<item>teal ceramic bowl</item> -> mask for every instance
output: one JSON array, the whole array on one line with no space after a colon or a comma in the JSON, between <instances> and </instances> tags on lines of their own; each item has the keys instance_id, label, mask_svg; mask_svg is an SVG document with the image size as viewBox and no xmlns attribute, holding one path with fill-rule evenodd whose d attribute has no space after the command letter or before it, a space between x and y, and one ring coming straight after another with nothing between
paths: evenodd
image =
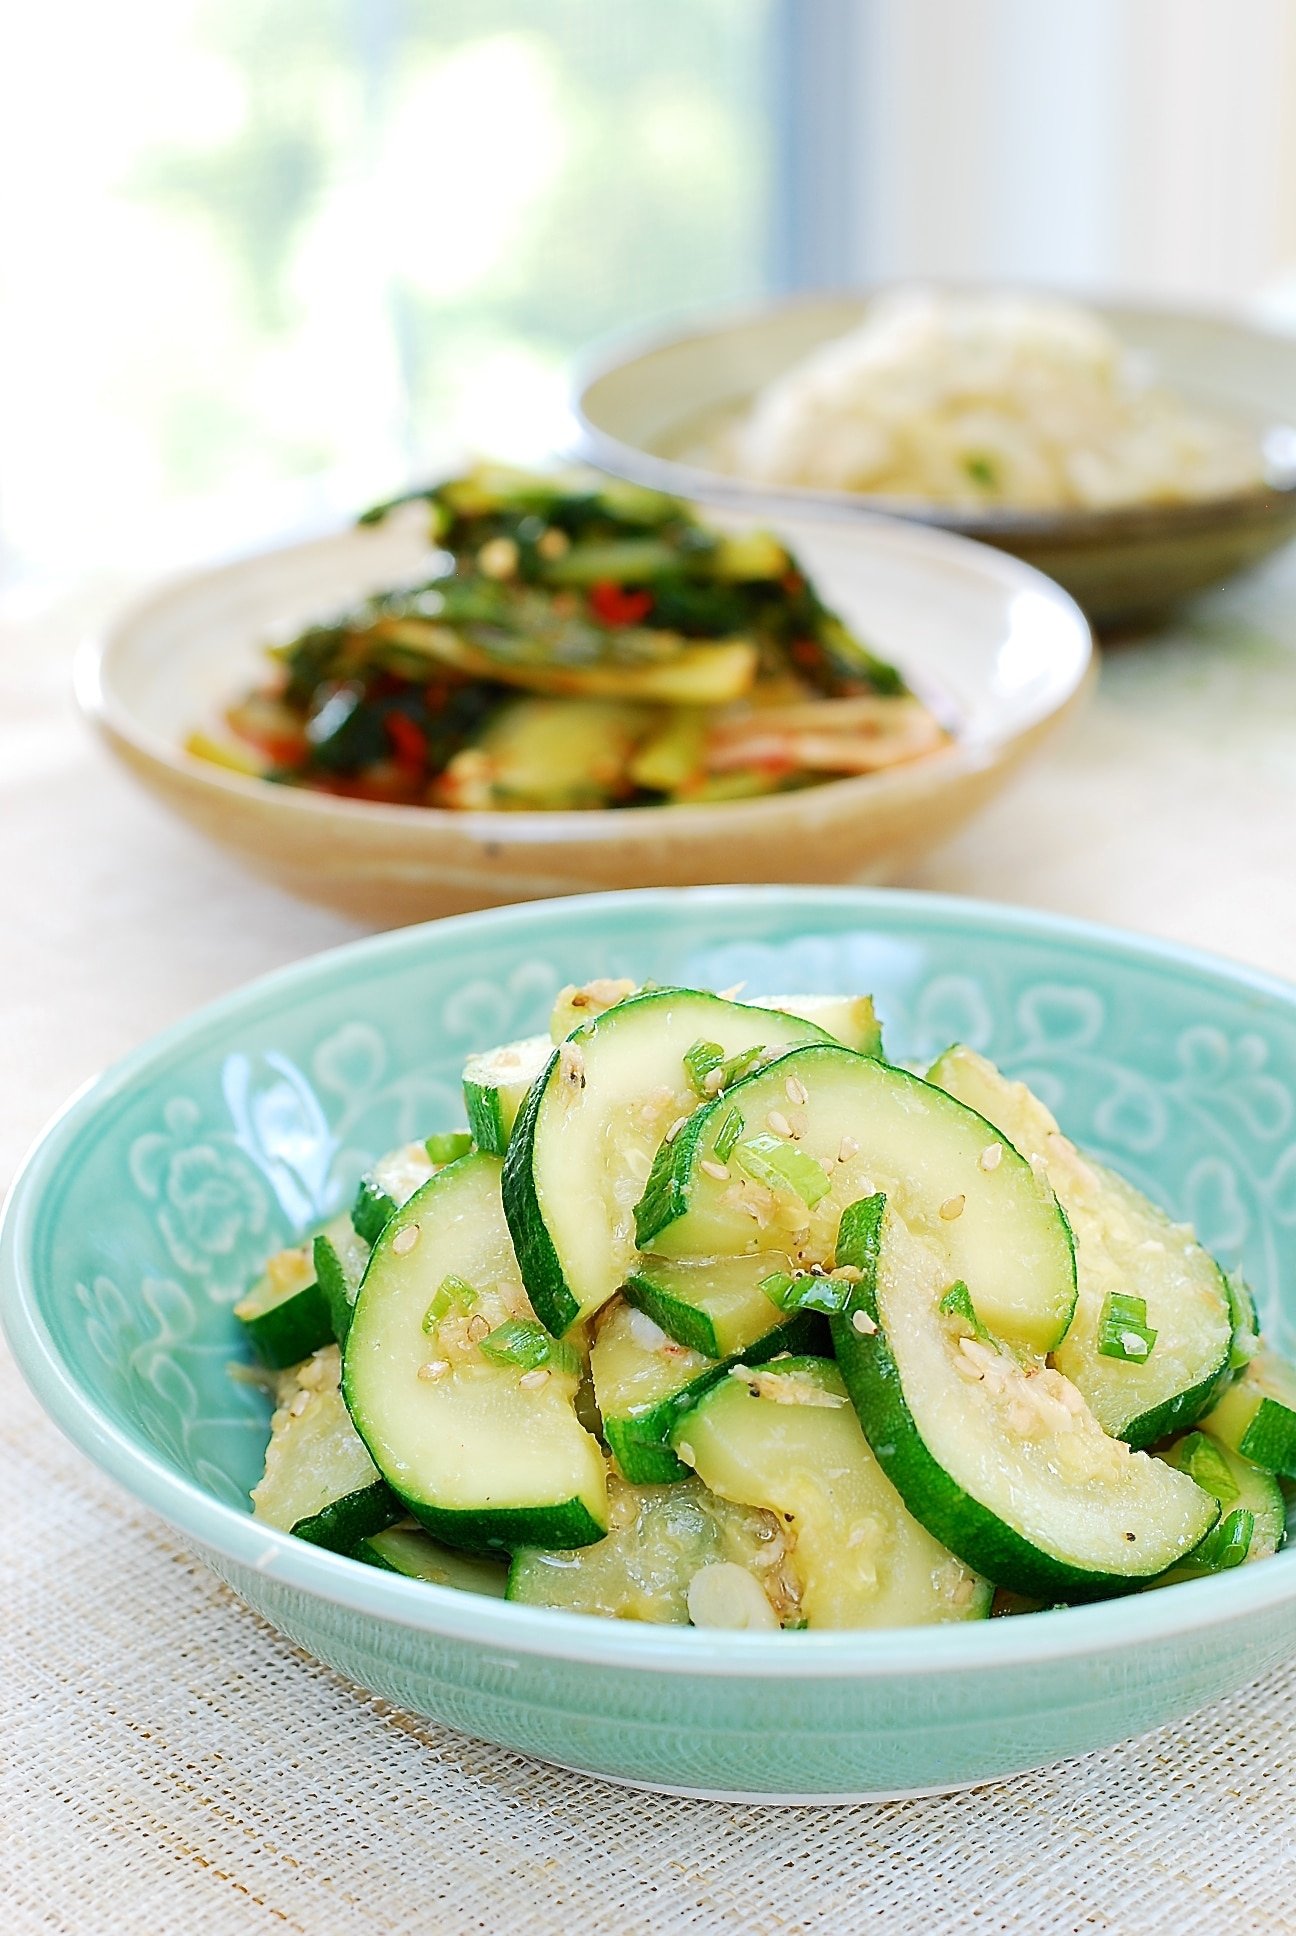
<instances>
[{"instance_id":1,"label":"teal ceramic bowl","mask_svg":"<svg viewBox=\"0 0 1296 1936\"><path fill-rule=\"evenodd\" d=\"M231 1304L267 1250L343 1204L366 1157L461 1115L457 1078L467 1052L539 1029L559 985L600 973L774 991L875 991L896 1057L925 1058L957 1036L985 1049L1044 1093L1076 1137L1197 1228L1224 1259L1244 1262L1278 1342L1290 1337L1296 1303L1279 1305L1296 1236L1296 990L1227 964L1114 933L968 901L860 890L746 888L617 894L493 911L371 939L284 971L196 1015L88 1086L45 1134L13 1190L0 1237L5 1323L20 1364L51 1415L85 1453L151 1508L290 1640L392 1703L533 1756L651 1788L754 1798L852 1798L967 1785L1085 1752L1177 1718L1237 1688L1287 1654L1296 1635L1296 1550L1216 1578L1080 1609L940 1629L768 1636L645 1627L530 1609L416 1583L331 1555L255 1524L246 1505L266 1435L265 1404L226 1369L239 1348Z\"/></svg>"}]
</instances>

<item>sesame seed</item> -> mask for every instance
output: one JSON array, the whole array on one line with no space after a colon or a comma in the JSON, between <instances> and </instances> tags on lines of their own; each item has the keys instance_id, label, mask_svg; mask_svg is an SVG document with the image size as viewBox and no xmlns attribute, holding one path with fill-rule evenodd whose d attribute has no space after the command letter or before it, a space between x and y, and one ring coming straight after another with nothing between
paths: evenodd
<instances>
[{"instance_id":1,"label":"sesame seed","mask_svg":"<svg viewBox=\"0 0 1296 1936\"><path fill-rule=\"evenodd\" d=\"M953 1592L952 1597L954 1604L960 1606L966 1606L971 1602L975 1589L974 1580L969 1576L965 1575L960 1579Z\"/></svg>"},{"instance_id":2,"label":"sesame seed","mask_svg":"<svg viewBox=\"0 0 1296 1936\"><path fill-rule=\"evenodd\" d=\"M874 1335L878 1328L876 1324L866 1311L858 1308L852 1315L851 1321L853 1330L862 1335Z\"/></svg>"},{"instance_id":3,"label":"sesame seed","mask_svg":"<svg viewBox=\"0 0 1296 1936\"><path fill-rule=\"evenodd\" d=\"M982 1151L978 1159L978 1166L984 1172L988 1173L994 1171L1000 1164L1003 1154L1003 1148L1000 1143L995 1142L986 1146Z\"/></svg>"},{"instance_id":4,"label":"sesame seed","mask_svg":"<svg viewBox=\"0 0 1296 1936\"><path fill-rule=\"evenodd\" d=\"M788 1100L794 1104L804 1106L809 1102L809 1093L804 1084L794 1076L790 1076L785 1081L784 1090Z\"/></svg>"},{"instance_id":5,"label":"sesame seed","mask_svg":"<svg viewBox=\"0 0 1296 1936\"><path fill-rule=\"evenodd\" d=\"M844 1135L839 1146L838 1159L843 1164L849 1162L858 1152L859 1146L856 1140L848 1135Z\"/></svg>"},{"instance_id":6,"label":"sesame seed","mask_svg":"<svg viewBox=\"0 0 1296 1936\"><path fill-rule=\"evenodd\" d=\"M963 1213L966 1201L965 1195L960 1194L945 1200L940 1206L939 1214L942 1219L948 1221L957 1220Z\"/></svg>"},{"instance_id":7,"label":"sesame seed","mask_svg":"<svg viewBox=\"0 0 1296 1936\"><path fill-rule=\"evenodd\" d=\"M417 1375L420 1380L427 1382L436 1382L445 1376L450 1370L449 1362L445 1360L433 1360L425 1363L419 1367Z\"/></svg>"},{"instance_id":8,"label":"sesame seed","mask_svg":"<svg viewBox=\"0 0 1296 1936\"><path fill-rule=\"evenodd\" d=\"M863 1273L859 1267L848 1265L840 1265L834 1267L831 1275L847 1283L857 1283L862 1281Z\"/></svg>"},{"instance_id":9,"label":"sesame seed","mask_svg":"<svg viewBox=\"0 0 1296 1936\"><path fill-rule=\"evenodd\" d=\"M565 532L556 527L548 527L536 543L536 551L547 560L554 560L564 555L570 547L570 540Z\"/></svg>"},{"instance_id":10,"label":"sesame seed","mask_svg":"<svg viewBox=\"0 0 1296 1936\"><path fill-rule=\"evenodd\" d=\"M725 1000L736 1000L747 986L746 980L742 980L719 992L719 998Z\"/></svg>"},{"instance_id":11,"label":"sesame seed","mask_svg":"<svg viewBox=\"0 0 1296 1936\"><path fill-rule=\"evenodd\" d=\"M307 1407L310 1401L310 1393L306 1390L299 1390L294 1397L289 1407L290 1417L300 1417Z\"/></svg>"},{"instance_id":12,"label":"sesame seed","mask_svg":"<svg viewBox=\"0 0 1296 1936\"><path fill-rule=\"evenodd\" d=\"M703 1079L703 1089L706 1094L711 1095L717 1094L723 1086L723 1066L718 1066L707 1072Z\"/></svg>"},{"instance_id":13,"label":"sesame seed","mask_svg":"<svg viewBox=\"0 0 1296 1936\"><path fill-rule=\"evenodd\" d=\"M673 1142L688 1121L688 1117L683 1115L676 1118L670 1125L666 1131L664 1141L669 1144Z\"/></svg>"},{"instance_id":14,"label":"sesame seed","mask_svg":"<svg viewBox=\"0 0 1296 1936\"><path fill-rule=\"evenodd\" d=\"M547 1383L550 1376L549 1370L544 1367L536 1367L525 1372L519 1380L519 1387L524 1390L535 1390Z\"/></svg>"},{"instance_id":15,"label":"sesame seed","mask_svg":"<svg viewBox=\"0 0 1296 1936\"><path fill-rule=\"evenodd\" d=\"M834 1166L831 1158L827 1157L822 1157L817 1159L819 1166L827 1177L831 1178Z\"/></svg>"},{"instance_id":16,"label":"sesame seed","mask_svg":"<svg viewBox=\"0 0 1296 1936\"><path fill-rule=\"evenodd\" d=\"M466 1334L470 1343L479 1343L490 1334L491 1326L489 1320L481 1314L476 1314L470 1319L466 1329Z\"/></svg>"},{"instance_id":17,"label":"sesame seed","mask_svg":"<svg viewBox=\"0 0 1296 1936\"><path fill-rule=\"evenodd\" d=\"M772 1110L768 1113L767 1120L769 1128L777 1135L784 1138L791 1139L793 1134L791 1126L786 1117L779 1110Z\"/></svg>"},{"instance_id":18,"label":"sesame seed","mask_svg":"<svg viewBox=\"0 0 1296 1936\"><path fill-rule=\"evenodd\" d=\"M724 1165L710 1159L703 1159L699 1166L704 1173L720 1182L729 1180L730 1172Z\"/></svg>"},{"instance_id":19,"label":"sesame seed","mask_svg":"<svg viewBox=\"0 0 1296 1936\"><path fill-rule=\"evenodd\" d=\"M400 1229L392 1239L392 1251L398 1255L405 1255L415 1247L420 1237L420 1226L416 1223L411 1223Z\"/></svg>"}]
</instances>

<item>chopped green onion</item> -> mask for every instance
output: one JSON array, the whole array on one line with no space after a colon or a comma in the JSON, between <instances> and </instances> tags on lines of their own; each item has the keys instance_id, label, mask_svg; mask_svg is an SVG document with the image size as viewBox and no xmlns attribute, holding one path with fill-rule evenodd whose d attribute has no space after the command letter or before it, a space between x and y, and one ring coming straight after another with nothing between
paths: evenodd
<instances>
[{"instance_id":1,"label":"chopped green onion","mask_svg":"<svg viewBox=\"0 0 1296 1936\"><path fill-rule=\"evenodd\" d=\"M470 1283L453 1273L443 1279L432 1299L425 1314L422 1324L424 1332L429 1333L456 1306L470 1311L478 1302L478 1292Z\"/></svg>"},{"instance_id":2,"label":"chopped green onion","mask_svg":"<svg viewBox=\"0 0 1296 1936\"><path fill-rule=\"evenodd\" d=\"M1236 1508L1221 1520L1191 1556L1191 1565L1213 1572L1229 1570L1245 1562L1249 1554L1254 1534L1254 1513L1247 1508Z\"/></svg>"},{"instance_id":3,"label":"chopped green onion","mask_svg":"<svg viewBox=\"0 0 1296 1936\"><path fill-rule=\"evenodd\" d=\"M707 1099L716 1095L748 1073L765 1053L764 1045L759 1045L740 1051L726 1060L721 1044L698 1040L685 1053L683 1059L689 1082L698 1096Z\"/></svg>"},{"instance_id":4,"label":"chopped green onion","mask_svg":"<svg viewBox=\"0 0 1296 1936\"><path fill-rule=\"evenodd\" d=\"M1110 1292L1104 1300L1100 1316L1097 1344L1098 1354L1126 1362L1143 1362L1151 1355L1158 1331L1148 1326L1146 1301L1140 1297Z\"/></svg>"},{"instance_id":5,"label":"chopped green onion","mask_svg":"<svg viewBox=\"0 0 1296 1936\"><path fill-rule=\"evenodd\" d=\"M765 1046L761 1044L739 1052L722 1063L720 1089L726 1089L751 1070L765 1054Z\"/></svg>"},{"instance_id":6,"label":"chopped green onion","mask_svg":"<svg viewBox=\"0 0 1296 1936\"><path fill-rule=\"evenodd\" d=\"M713 1042L698 1040L683 1055L684 1068L691 1086L699 1097L707 1096L706 1078L714 1070L722 1066L725 1061L723 1047Z\"/></svg>"},{"instance_id":7,"label":"chopped green onion","mask_svg":"<svg viewBox=\"0 0 1296 1936\"><path fill-rule=\"evenodd\" d=\"M480 1342L480 1351L492 1362L503 1365L515 1365L525 1370L546 1366L551 1369L576 1375L580 1372L580 1360L574 1348L564 1341L555 1339L535 1320L513 1318L505 1321Z\"/></svg>"},{"instance_id":8,"label":"chopped green onion","mask_svg":"<svg viewBox=\"0 0 1296 1936\"><path fill-rule=\"evenodd\" d=\"M810 1208L830 1192L830 1182L817 1161L804 1152L792 1148L777 1136L763 1134L737 1143L734 1153L738 1164L752 1179L775 1189L789 1190Z\"/></svg>"},{"instance_id":9,"label":"chopped green onion","mask_svg":"<svg viewBox=\"0 0 1296 1936\"><path fill-rule=\"evenodd\" d=\"M494 1363L518 1365L528 1370L548 1363L551 1339L542 1326L532 1320L508 1319L480 1341L480 1350Z\"/></svg>"},{"instance_id":10,"label":"chopped green onion","mask_svg":"<svg viewBox=\"0 0 1296 1936\"><path fill-rule=\"evenodd\" d=\"M967 1326L972 1337L986 1343L995 1343L992 1335L977 1315L966 1283L960 1280L941 1298L938 1308L943 1315L955 1317Z\"/></svg>"},{"instance_id":11,"label":"chopped green onion","mask_svg":"<svg viewBox=\"0 0 1296 1936\"><path fill-rule=\"evenodd\" d=\"M1221 1508L1229 1507L1240 1495L1240 1490L1222 1452L1205 1432L1195 1431L1186 1437L1178 1447L1176 1463L1187 1476L1216 1499Z\"/></svg>"},{"instance_id":12,"label":"chopped green onion","mask_svg":"<svg viewBox=\"0 0 1296 1936\"><path fill-rule=\"evenodd\" d=\"M760 1281L760 1289L779 1309L785 1311L810 1310L832 1315L847 1312L857 1287L854 1283L828 1276L818 1276L812 1273L796 1273L776 1272Z\"/></svg>"},{"instance_id":13,"label":"chopped green onion","mask_svg":"<svg viewBox=\"0 0 1296 1936\"><path fill-rule=\"evenodd\" d=\"M468 1153L472 1147L472 1137L467 1131L433 1134L424 1141L429 1161L438 1166L445 1166Z\"/></svg>"},{"instance_id":14,"label":"chopped green onion","mask_svg":"<svg viewBox=\"0 0 1296 1936\"><path fill-rule=\"evenodd\" d=\"M731 1108L722 1122L714 1143L714 1152L716 1159L722 1163L727 1162L742 1133L744 1126L743 1114L736 1108Z\"/></svg>"}]
</instances>

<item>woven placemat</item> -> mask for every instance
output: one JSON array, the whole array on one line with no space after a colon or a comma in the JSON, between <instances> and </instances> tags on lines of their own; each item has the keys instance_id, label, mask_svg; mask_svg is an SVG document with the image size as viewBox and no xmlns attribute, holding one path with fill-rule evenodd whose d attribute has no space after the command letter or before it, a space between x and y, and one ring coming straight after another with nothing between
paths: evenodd
<instances>
[{"instance_id":1,"label":"woven placemat","mask_svg":"<svg viewBox=\"0 0 1296 1936\"><path fill-rule=\"evenodd\" d=\"M950 1797L825 1809L741 1806L649 1796L551 1769L396 1713L296 1652L174 1543L165 1528L99 1475L42 1417L7 1358L0 1365L0 1573L4 1579L0 1639L0 1896L6 1936L55 1931L94 1936L236 1936L265 1929L334 1936L513 1931L529 1936L687 1932L883 1932L888 1936L932 1936L932 1932L1146 1932L1174 1936L1293 1930L1296 1862L1296 1666L1187 1723L1083 1761Z\"/></svg>"}]
</instances>

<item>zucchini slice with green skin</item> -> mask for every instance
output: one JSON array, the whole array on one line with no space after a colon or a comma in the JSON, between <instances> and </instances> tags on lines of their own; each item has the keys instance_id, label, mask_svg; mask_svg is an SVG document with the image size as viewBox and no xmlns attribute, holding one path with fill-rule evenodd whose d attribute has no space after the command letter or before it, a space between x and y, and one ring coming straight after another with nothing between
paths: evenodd
<instances>
[{"instance_id":1,"label":"zucchini slice with green skin","mask_svg":"<svg viewBox=\"0 0 1296 1936\"><path fill-rule=\"evenodd\" d=\"M1218 1266L1184 1226L1176 1224L1121 1177L1092 1163L1061 1133L1053 1116L1022 1083L1008 1080L985 1058L960 1044L942 1054L927 1078L993 1123L1046 1177L1070 1223L1076 1248L1078 1295L1073 1323L1054 1353L1056 1366L1076 1385L1105 1431L1141 1449L1186 1428L1207 1412L1229 1379L1234 1323L1228 1284ZM1134 1298L1146 1317L1143 1334L1107 1322L1111 1313L1131 1308L1119 1300Z\"/></svg>"},{"instance_id":2,"label":"zucchini slice with green skin","mask_svg":"<svg viewBox=\"0 0 1296 1936\"><path fill-rule=\"evenodd\" d=\"M690 1585L701 1570L721 1563L744 1568L767 1596L770 1628L795 1612L795 1586L779 1562L785 1548L780 1526L769 1514L740 1507L711 1493L690 1474L685 1485L636 1487L614 1479L610 1495L610 1531L603 1541L574 1551L522 1551L514 1556L508 1579L508 1599L525 1604L658 1624L688 1624Z\"/></svg>"},{"instance_id":3,"label":"zucchini slice with green skin","mask_svg":"<svg viewBox=\"0 0 1296 1936\"><path fill-rule=\"evenodd\" d=\"M726 1373L733 1359L718 1362L674 1340L645 1312L617 1299L600 1313L590 1361L604 1436L625 1478L637 1484L671 1484L688 1478L688 1471L669 1447L675 1423ZM760 1339L746 1346L745 1357L756 1364L783 1351L808 1350L822 1334L820 1321L811 1312L781 1316L770 1306L773 1322Z\"/></svg>"},{"instance_id":4,"label":"zucchini slice with green skin","mask_svg":"<svg viewBox=\"0 0 1296 1936\"><path fill-rule=\"evenodd\" d=\"M1218 1504L1183 1474L1105 1434L1076 1390L1062 1375L978 1335L951 1297L948 1268L876 1195L848 1209L839 1234L837 1263L860 1269L859 1309L830 1319L838 1362L866 1437L914 1517L979 1575L1029 1598L1047 1603L1122 1593L1165 1573L1199 1546L1218 1519Z\"/></svg>"},{"instance_id":5,"label":"zucchini slice with green skin","mask_svg":"<svg viewBox=\"0 0 1296 1936\"><path fill-rule=\"evenodd\" d=\"M526 1288L539 1318L558 1336L600 1308L622 1283L635 1257L634 1206L650 1171L653 1154L673 1124L693 1110L706 1084L718 1091L731 1073L728 1058L780 1055L799 1044L826 1039L814 1024L770 1010L755 1009L696 991L655 988L619 1001L562 1043L530 1091L515 1125L504 1163L504 1205ZM695 1050L722 1058L703 1072ZM699 1256L719 1247L701 1246Z\"/></svg>"},{"instance_id":6,"label":"zucchini slice with green skin","mask_svg":"<svg viewBox=\"0 0 1296 1936\"><path fill-rule=\"evenodd\" d=\"M786 1323L786 1316L761 1286L773 1275L791 1270L791 1260L774 1252L683 1261L641 1256L622 1287L626 1300L651 1317L669 1337L714 1360L732 1359L755 1347L769 1332Z\"/></svg>"},{"instance_id":7,"label":"zucchini slice with green skin","mask_svg":"<svg viewBox=\"0 0 1296 1936\"><path fill-rule=\"evenodd\" d=\"M500 1562L441 1547L419 1528L402 1523L361 1540L352 1556L366 1563L420 1581L501 1598L506 1595L508 1571Z\"/></svg>"},{"instance_id":8,"label":"zucchini slice with green skin","mask_svg":"<svg viewBox=\"0 0 1296 1936\"><path fill-rule=\"evenodd\" d=\"M276 1254L248 1293L234 1306L234 1312L263 1365L276 1371L300 1362L333 1339L332 1317L326 1294L318 1282L308 1245L301 1245Z\"/></svg>"},{"instance_id":9,"label":"zucchini slice with green skin","mask_svg":"<svg viewBox=\"0 0 1296 1936\"><path fill-rule=\"evenodd\" d=\"M1274 1353L1263 1349L1230 1386L1202 1423L1204 1429L1225 1446L1264 1471L1296 1480L1296 1370Z\"/></svg>"},{"instance_id":10,"label":"zucchini slice with green skin","mask_svg":"<svg viewBox=\"0 0 1296 1936\"><path fill-rule=\"evenodd\" d=\"M370 1253L370 1247L353 1227L350 1217L344 1214L331 1222L313 1241L313 1260L316 1280L328 1306L332 1338L340 1345L345 1343L357 1294Z\"/></svg>"},{"instance_id":11,"label":"zucchini slice with green skin","mask_svg":"<svg viewBox=\"0 0 1296 1936\"><path fill-rule=\"evenodd\" d=\"M800 1583L800 1609L810 1629L910 1626L988 1616L992 1589L950 1553L911 1515L864 1438L837 1366L819 1357L790 1357L759 1367L737 1366L676 1427L675 1448L711 1490L737 1503L776 1513L792 1537L791 1563Z\"/></svg>"},{"instance_id":12,"label":"zucchini slice with green skin","mask_svg":"<svg viewBox=\"0 0 1296 1936\"><path fill-rule=\"evenodd\" d=\"M827 1036L861 1053L875 1055L882 1054L882 1034L871 995L780 995L743 997L744 1006L775 1010L811 1022ZM552 1041L556 1043L615 1004L643 991L633 981L603 978L581 986L569 986L561 992L552 1011L550 1027Z\"/></svg>"},{"instance_id":13,"label":"zucchini slice with green skin","mask_svg":"<svg viewBox=\"0 0 1296 1936\"><path fill-rule=\"evenodd\" d=\"M548 1037L536 1035L470 1058L463 1073L463 1090L469 1128L477 1148L486 1153L503 1157L514 1122L529 1089L548 1064L552 1046Z\"/></svg>"},{"instance_id":14,"label":"zucchini slice with green skin","mask_svg":"<svg viewBox=\"0 0 1296 1936\"><path fill-rule=\"evenodd\" d=\"M344 1391L351 1415L375 1463L412 1517L446 1545L481 1552L523 1545L574 1547L601 1538L606 1529L605 1455L574 1413L581 1363L571 1347L556 1345L536 1323L521 1284L500 1201L500 1162L475 1152L441 1170L392 1216L378 1240L360 1288L344 1355Z\"/></svg>"},{"instance_id":15,"label":"zucchini slice with green skin","mask_svg":"<svg viewBox=\"0 0 1296 1936\"><path fill-rule=\"evenodd\" d=\"M1277 1481L1205 1430L1194 1431L1157 1456L1187 1475L1218 1502L1221 1519L1193 1554L1157 1583L1166 1584L1203 1577L1271 1556L1284 1544L1286 1533L1285 1502Z\"/></svg>"},{"instance_id":16,"label":"zucchini slice with green skin","mask_svg":"<svg viewBox=\"0 0 1296 1936\"><path fill-rule=\"evenodd\" d=\"M807 1266L829 1263L843 1209L876 1189L887 1193L906 1223L933 1245L948 1266L947 1284L964 1281L986 1325L998 1335L1043 1354L1060 1343L1075 1303L1075 1268L1069 1228L1051 1192L1017 1151L979 1115L915 1075L830 1044L806 1046L734 1085L721 1100L701 1106L671 1142L662 1144L634 1217L639 1247L675 1257L725 1255L779 1247Z\"/></svg>"},{"instance_id":17,"label":"zucchini slice with green skin","mask_svg":"<svg viewBox=\"0 0 1296 1936\"><path fill-rule=\"evenodd\" d=\"M352 1212L352 1223L357 1233L366 1243L373 1245L394 1213L435 1174L437 1166L430 1157L425 1143L411 1143L385 1155L361 1178Z\"/></svg>"},{"instance_id":18,"label":"zucchini slice with green skin","mask_svg":"<svg viewBox=\"0 0 1296 1936\"><path fill-rule=\"evenodd\" d=\"M864 1055L879 1057L883 1054L882 1032L871 996L781 995L768 997L748 997L753 1006L772 1008L813 1022L829 1036L844 1046Z\"/></svg>"},{"instance_id":19,"label":"zucchini slice with green skin","mask_svg":"<svg viewBox=\"0 0 1296 1936\"><path fill-rule=\"evenodd\" d=\"M328 1345L280 1377L263 1476L251 1495L256 1519L332 1550L349 1553L359 1540L395 1522L402 1510L379 1474L353 1426L339 1390L340 1356L336 1346Z\"/></svg>"}]
</instances>

